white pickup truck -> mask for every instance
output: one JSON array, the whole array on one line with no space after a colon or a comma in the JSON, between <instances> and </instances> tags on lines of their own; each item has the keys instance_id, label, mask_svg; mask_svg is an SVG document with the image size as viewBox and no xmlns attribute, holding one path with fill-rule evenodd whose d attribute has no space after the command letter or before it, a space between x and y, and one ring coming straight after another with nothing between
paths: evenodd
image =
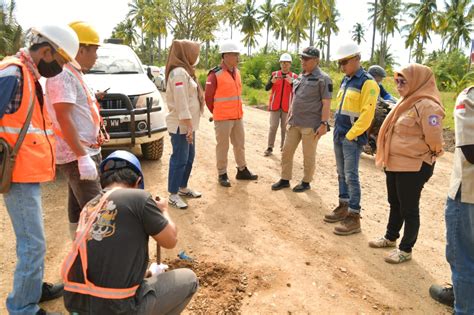
<instances>
[{"instance_id":1,"label":"white pickup truck","mask_svg":"<svg viewBox=\"0 0 474 315\"><path fill-rule=\"evenodd\" d=\"M161 158L163 153L164 137L167 131L166 122L166 107L159 92L154 84L148 77L139 59L132 49L125 45L105 43L98 50L98 59L95 65L85 76L88 85L99 91L107 91L106 97L99 101L101 108L101 115L112 140L102 146L106 148L113 147L130 149L138 145L141 146L142 154L145 159L157 160Z\"/></svg>"}]
</instances>

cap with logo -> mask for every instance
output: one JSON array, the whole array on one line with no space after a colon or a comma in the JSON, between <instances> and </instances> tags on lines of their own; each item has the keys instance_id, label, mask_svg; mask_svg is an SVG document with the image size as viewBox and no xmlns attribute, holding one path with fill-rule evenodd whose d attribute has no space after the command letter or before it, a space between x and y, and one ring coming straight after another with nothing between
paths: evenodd
<instances>
[{"instance_id":1,"label":"cap with logo","mask_svg":"<svg viewBox=\"0 0 474 315\"><path fill-rule=\"evenodd\" d=\"M308 46L310 47L305 48L300 55L301 57L314 58L319 58L320 56L320 51L316 48L312 46Z\"/></svg>"}]
</instances>

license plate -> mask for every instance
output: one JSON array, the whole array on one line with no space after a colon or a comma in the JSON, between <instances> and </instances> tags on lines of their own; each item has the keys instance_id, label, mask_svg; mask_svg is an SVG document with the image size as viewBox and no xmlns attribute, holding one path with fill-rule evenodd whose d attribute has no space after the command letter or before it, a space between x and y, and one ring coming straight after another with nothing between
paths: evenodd
<instances>
[{"instance_id":1,"label":"license plate","mask_svg":"<svg viewBox=\"0 0 474 315\"><path fill-rule=\"evenodd\" d=\"M107 127L119 127L120 123L120 119L104 119L104 125Z\"/></svg>"}]
</instances>

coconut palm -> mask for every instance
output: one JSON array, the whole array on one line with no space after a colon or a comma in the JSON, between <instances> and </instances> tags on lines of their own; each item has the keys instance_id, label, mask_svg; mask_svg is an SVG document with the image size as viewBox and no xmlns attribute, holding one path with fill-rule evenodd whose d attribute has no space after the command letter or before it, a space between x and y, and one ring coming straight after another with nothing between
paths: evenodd
<instances>
[{"instance_id":1,"label":"coconut palm","mask_svg":"<svg viewBox=\"0 0 474 315\"><path fill-rule=\"evenodd\" d=\"M331 7L335 6L335 0L295 0L290 2L291 8L289 19L291 24L296 24L300 27L305 24L305 30L309 23L309 35L310 45L313 45L316 33L317 20L321 21L327 18L331 15Z\"/></svg>"},{"instance_id":2,"label":"coconut palm","mask_svg":"<svg viewBox=\"0 0 474 315\"><path fill-rule=\"evenodd\" d=\"M222 6L223 21L229 24L230 28L230 36L232 40L233 34L233 28L239 26L244 7L240 2L239 0L225 0Z\"/></svg>"},{"instance_id":3,"label":"coconut palm","mask_svg":"<svg viewBox=\"0 0 474 315\"><path fill-rule=\"evenodd\" d=\"M133 22L134 26L139 28L140 30L141 45L140 49L143 54L145 47L144 41L145 37L144 31L145 25L145 17L144 19L146 9L149 4L150 0L134 0L128 4L129 10L127 14L127 18Z\"/></svg>"},{"instance_id":4,"label":"coconut palm","mask_svg":"<svg viewBox=\"0 0 474 315\"><path fill-rule=\"evenodd\" d=\"M379 9L378 0L375 0L373 4L373 8L375 15L374 13L372 18L373 32L372 37L371 52L371 56L370 58L371 62L374 62L374 54L375 44L375 40L377 25L377 14Z\"/></svg>"},{"instance_id":5,"label":"coconut palm","mask_svg":"<svg viewBox=\"0 0 474 315\"><path fill-rule=\"evenodd\" d=\"M1 2L0 5L0 56L4 56L14 54L22 45L23 36L23 32L21 26L17 22L14 16L14 12L16 7L15 1L11 1L9 5L5 3Z\"/></svg>"},{"instance_id":6,"label":"coconut palm","mask_svg":"<svg viewBox=\"0 0 474 315\"><path fill-rule=\"evenodd\" d=\"M283 3L279 5L278 4L275 15L275 22L273 25L272 30L275 38L280 40L280 52L282 49L283 42L286 38L287 40L288 32L288 18L289 10L288 6Z\"/></svg>"},{"instance_id":7,"label":"coconut palm","mask_svg":"<svg viewBox=\"0 0 474 315\"><path fill-rule=\"evenodd\" d=\"M352 33L352 38L359 46L363 39L365 42L364 34L365 36L365 30L362 24L360 23L356 23L353 28Z\"/></svg>"},{"instance_id":8,"label":"coconut palm","mask_svg":"<svg viewBox=\"0 0 474 315\"><path fill-rule=\"evenodd\" d=\"M112 37L115 38L119 38L124 40L124 45L134 46L137 42L138 33L136 31L135 27L135 23L130 19L126 19L126 20L121 22L113 29L112 33Z\"/></svg>"},{"instance_id":9,"label":"coconut palm","mask_svg":"<svg viewBox=\"0 0 474 315\"><path fill-rule=\"evenodd\" d=\"M327 44L326 47L327 48L326 55L326 62L329 62L330 58L330 52L331 36L333 33L336 34L340 31L337 24L338 19L340 15L335 5L335 0L327 0L330 10L328 15L319 20L321 21L321 26L322 34L325 35Z\"/></svg>"},{"instance_id":10,"label":"coconut palm","mask_svg":"<svg viewBox=\"0 0 474 315\"><path fill-rule=\"evenodd\" d=\"M276 10L277 7L273 5L271 0L265 0L265 1L260 7L258 11L259 15L258 17L263 24L265 25L266 29L266 42L264 48L264 53L267 53L268 45L268 40L269 34L271 27L275 24L276 20L275 14Z\"/></svg>"},{"instance_id":11,"label":"coconut palm","mask_svg":"<svg viewBox=\"0 0 474 315\"><path fill-rule=\"evenodd\" d=\"M169 0L150 0L146 5L144 11L144 23L143 28L146 33L148 38L151 45L149 50L150 56L150 64L153 64L154 60L153 58L155 49L154 50L156 38L157 39L158 49L158 60L160 60L162 48L162 39L168 35L167 24L171 17L170 6Z\"/></svg>"},{"instance_id":12,"label":"coconut palm","mask_svg":"<svg viewBox=\"0 0 474 315\"><path fill-rule=\"evenodd\" d=\"M251 48L256 46L256 39L262 26L262 22L256 19L257 10L255 6L255 0L247 0L244 9L241 21L242 29L241 27L241 32L245 34L243 42L247 47L249 56L251 53Z\"/></svg>"},{"instance_id":13,"label":"coconut palm","mask_svg":"<svg viewBox=\"0 0 474 315\"><path fill-rule=\"evenodd\" d=\"M463 41L464 46L469 46L471 39L471 34L474 33L474 6L470 0L451 0L451 2L445 1L445 12L440 16L439 23L439 32L443 38L443 42L445 42L449 48L449 51L457 50Z\"/></svg>"}]
</instances>

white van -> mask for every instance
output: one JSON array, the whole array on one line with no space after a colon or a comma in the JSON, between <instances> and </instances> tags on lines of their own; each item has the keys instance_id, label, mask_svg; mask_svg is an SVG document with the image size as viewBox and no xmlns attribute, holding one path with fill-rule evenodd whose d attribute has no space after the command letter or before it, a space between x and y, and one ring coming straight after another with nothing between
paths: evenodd
<instances>
[{"instance_id":1,"label":"white van","mask_svg":"<svg viewBox=\"0 0 474 315\"><path fill-rule=\"evenodd\" d=\"M130 47L124 45L105 43L98 50L98 59L92 69L84 76L89 86L98 91L107 91L106 97L99 101L101 108L101 114L111 139L108 143L104 144L103 147L132 148L140 144L144 158L155 160L160 159L163 153L164 136L167 132L166 121L166 107L159 92L154 84L148 77L138 57Z\"/></svg>"}]
</instances>

